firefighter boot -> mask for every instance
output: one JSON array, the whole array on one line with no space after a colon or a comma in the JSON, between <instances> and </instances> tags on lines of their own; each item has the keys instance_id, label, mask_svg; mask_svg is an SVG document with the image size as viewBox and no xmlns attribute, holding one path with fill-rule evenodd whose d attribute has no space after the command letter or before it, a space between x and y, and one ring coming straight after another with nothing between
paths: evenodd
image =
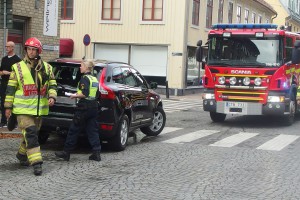
<instances>
[{"instance_id":1,"label":"firefighter boot","mask_svg":"<svg viewBox=\"0 0 300 200\"><path fill-rule=\"evenodd\" d=\"M89 160L100 161L101 161L100 151L95 151L92 153L93 154L89 156Z\"/></svg>"},{"instance_id":2,"label":"firefighter boot","mask_svg":"<svg viewBox=\"0 0 300 200\"><path fill-rule=\"evenodd\" d=\"M70 153L65 151L58 151L60 152L55 152L56 157L60 158L66 161L69 161L70 159Z\"/></svg>"},{"instance_id":3,"label":"firefighter boot","mask_svg":"<svg viewBox=\"0 0 300 200\"><path fill-rule=\"evenodd\" d=\"M27 156L27 155L20 154L19 151L16 155L16 156L19 161L21 166L29 166L29 162Z\"/></svg>"},{"instance_id":4,"label":"firefighter boot","mask_svg":"<svg viewBox=\"0 0 300 200\"><path fill-rule=\"evenodd\" d=\"M38 164L34 164L33 167L34 171L34 175L39 176L42 174L42 164L40 163L36 163Z\"/></svg>"}]
</instances>

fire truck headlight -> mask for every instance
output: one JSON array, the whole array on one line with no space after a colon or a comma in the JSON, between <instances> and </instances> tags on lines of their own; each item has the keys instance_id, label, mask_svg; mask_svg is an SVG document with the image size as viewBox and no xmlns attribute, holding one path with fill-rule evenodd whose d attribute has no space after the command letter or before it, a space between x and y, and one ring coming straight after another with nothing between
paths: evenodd
<instances>
[{"instance_id":1,"label":"fire truck headlight","mask_svg":"<svg viewBox=\"0 0 300 200\"><path fill-rule=\"evenodd\" d=\"M203 99L215 99L215 95L212 93L204 93L202 96Z\"/></svg>"},{"instance_id":2,"label":"fire truck headlight","mask_svg":"<svg viewBox=\"0 0 300 200\"><path fill-rule=\"evenodd\" d=\"M249 85L250 83L250 78L249 77L245 77L243 80L243 84L245 85Z\"/></svg>"},{"instance_id":3,"label":"fire truck headlight","mask_svg":"<svg viewBox=\"0 0 300 200\"><path fill-rule=\"evenodd\" d=\"M236 77L230 77L229 81L231 85L235 85L237 81Z\"/></svg>"},{"instance_id":4,"label":"fire truck headlight","mask_svg":"<svg viewBox=\"0 0 300 200\"><path fill-rule=\"evenodd\" d=\"M285 99L284 96L268 96L268 102L278 103L279 102L284 102Z\"/></svg>"},{"instance_id":5,"label":"fire truck headlight","mask_svg":"<svg viewBox=\"0 0 300 200\"><path fill-rule=\"evenodd\" d=\"M259 78L255 78L254 83L256 86L260 86L262 81L261 78L257 77Z\"/></svg>"},{"instance_id":6,"label":"fire truck headlight","mask_svg":"<svg viewBox=\"0 0 300 200\"><path fill-rule=\"evenodd\" d=\"M218 80L219 83L221 84L225 84L225 77L219 77Z\"/></svg>"}]
</instances>

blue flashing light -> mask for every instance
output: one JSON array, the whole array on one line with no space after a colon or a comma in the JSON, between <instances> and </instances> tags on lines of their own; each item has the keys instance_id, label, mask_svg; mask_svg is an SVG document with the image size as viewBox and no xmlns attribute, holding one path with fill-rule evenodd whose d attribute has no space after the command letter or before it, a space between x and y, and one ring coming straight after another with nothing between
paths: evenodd
<instances>
[{"instance_id":1,"label":"blue flashing light","mask_svg":"<svg viewBox=\"0 0 300 200\"><path fill-rule=\"evenodd\" d=\"M277 25L273 24L214 24L216 25L212 25L212 29L277 29Z\"/></svg>"}]
</instances>

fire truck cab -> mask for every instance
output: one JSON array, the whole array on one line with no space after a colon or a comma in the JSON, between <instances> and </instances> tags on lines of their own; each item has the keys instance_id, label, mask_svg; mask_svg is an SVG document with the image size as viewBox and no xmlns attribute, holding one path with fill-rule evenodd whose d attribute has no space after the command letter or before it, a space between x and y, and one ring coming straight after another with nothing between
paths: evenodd
<instances>
[{"instance_id":1,"label":"fire truck cab","mask_svg":"<svg viewBox=\"0 0 300 200\"><path fill-rule=\"evenodd\" d=\"M297 108L296 100L297 90L299 84L300 66L298 64L300 60L300 35L284 30L277 29L277 25L271 24L215 24L209 32L207 46L207 56L202 58L203 47L201 45L203 41L199 41L196 56L198 62L202 62L202 67L206 70L202 79L205 90L203 96L203 110L210 112L211 119L215 122L221 122L225 120L227 114L248 115L275 115L282 118L283 124L290 125L294 122L294 118Z\"/></svg>"}]
</instances>

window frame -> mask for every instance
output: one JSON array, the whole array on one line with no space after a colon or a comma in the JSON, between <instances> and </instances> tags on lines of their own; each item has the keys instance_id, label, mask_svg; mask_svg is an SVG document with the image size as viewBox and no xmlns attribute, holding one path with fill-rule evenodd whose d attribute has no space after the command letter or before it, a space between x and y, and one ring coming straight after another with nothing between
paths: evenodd
<instances>
[{"instance_id":1,"label":"window frame","mask_svg":"<svg viewBox=\"0 0 300 200\"><path fill-rule=\"evenodd\" d=\"M199 21L200 17L199 18L200 14L200 0L193 0L192 16L192 26L200 27L199 26L200 24L199 23L200 19Z\"/></svg>"},{"instance_id":2,"label":"window frame","mask_svg":"<svg viewBox=\"0 0 300 200\"><path fill-rule=\"evenodd\" d=\"M165 24L165 0L162 0L162 14L161 19L157 20L145 20L144 17L144 1L146 0L140 0L141 4L140 2L141 9L139 10L141 11L140 14L140 24ZM154 5L153 2L157 1L155 0L150 0L148 1L152 1L152 5ZM151 11L152 13L153 15L153 11ZM153 9L153 7L150 8Z\"/></svg>"},{"instance_id":3,"label":"window frame","mask_svg":"<svg viewBox=\"0 0 300 200\"><path fill-rule=\"evenodd\" d=\"M251 21L254 25L256 22L256 13L254 12L252 12L251 17Z\"/></svg>"},{"instance_id":4,"label":"window frame","mask_svg":"<svg viewBox=\"0 0 300 200\"><path fill-rule=\"evenodd\" d=\"M75 18L75 14L74 10L75 6L75 0L61 0L61 21L64 22L73 22ZM65 16L67 11L66 11L67 9L66 4L67 6L67 1L72 1L72 18L66 18Z\"/></svg>"},{"instance_id":5,"label":"window frame","mask_svg":"<svg viewBox=\"0 0 300 200\"><path fill-rule=\"evenodd\" d=\"M219 0L218 16L218 23L223 23L223 16L224 12L223 14L224 10L224 0Z\"/></svg>"},{"instance_id":6,"label":"window frame","mask_svg":"<svg viewBox=\"0 0 300 200\"><path fill-rule=\"evenodd\" d=\"M240 24L241 22L242 24L242 7L239 5L238 4L236 8L237 8L236 12L237 10L236 16L237 18L236 19L237 21L236 22Z\"/></svg>"},{"instance_id":7,"label":"window frame","mask_svg":"<svg viewBox=\"0 0 300 200\"><path fill-rule=\"evenodd\" d=\"M249 18L250 10L247 8L245 8L244 13L244 23L248 24L249 22Z\"/></svg>"},{"instance_id":8,"label":"window frame","mask_svg":"<svg viewBox=\"0 0 300 200\"><path fill-rule=\"evenodd\" d=\"M106 0L101 0L100 3L100 11L101 11L99 15L100 15L99 17L100 23L115 24L122 24L123 8L123 2L122 0L118 0L120 1L119 9L120 15L119 13L119 18L117 19L109 18L111 19L105 19L103 18L104 8L104 1ZM113 10L115 9L113 5L112 4L117 0L110 0L111 2L110 12L110 16L114 15L113 14Z\"/></svg>"},{"instance_id":9,"label":"window frame","mask_svg":"<svg viewBox=\"0 0 300 200\"><path fill-rule=\"evenodd\" d=\"M212 21L213 9L213 0L207 0L207 4L206 15L206 28L210 29L212 25Z\"/></svg>"},{"instance_id":10,"label":"window frame","mask_svg":"<svg viewBox=\"0 0 300 200\"><path fill-rule=\"evenodd\" d=\"M233 20L233 13L234 3L230 1L228 3L228 23L231 24L232 24Z\"/></svg>"}]
</instances>

